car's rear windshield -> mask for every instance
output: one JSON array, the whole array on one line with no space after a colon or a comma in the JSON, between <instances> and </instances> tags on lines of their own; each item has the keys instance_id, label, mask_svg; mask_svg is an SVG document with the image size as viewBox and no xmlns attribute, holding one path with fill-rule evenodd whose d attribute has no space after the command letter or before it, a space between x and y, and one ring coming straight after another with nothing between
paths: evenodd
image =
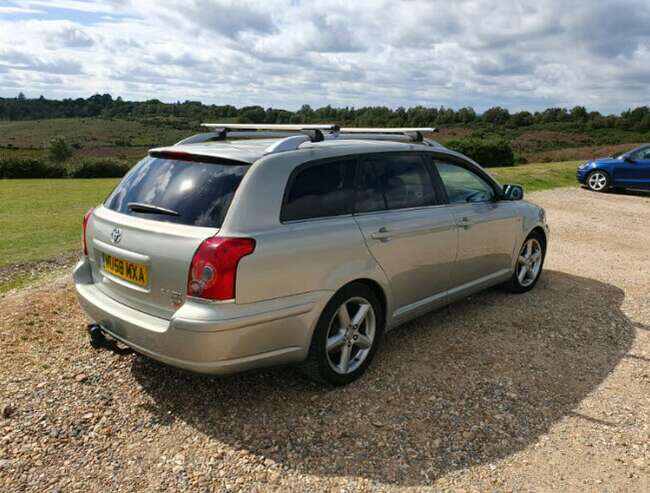
<instances>
[{"instance_id":1,"label":"car's rear windshield","mask_svg":"<svg viewBox=\"0 0 650 493\"><path fill-rule=\"evenodd\" d=\"M104 202L105 206L115 211L137 217L182 224L206 227L221 227L223 220L234 195L244 175L250 166L231 161L226 161L214 163L147 157L134 166Z\"/></svg>"}]
</instances>

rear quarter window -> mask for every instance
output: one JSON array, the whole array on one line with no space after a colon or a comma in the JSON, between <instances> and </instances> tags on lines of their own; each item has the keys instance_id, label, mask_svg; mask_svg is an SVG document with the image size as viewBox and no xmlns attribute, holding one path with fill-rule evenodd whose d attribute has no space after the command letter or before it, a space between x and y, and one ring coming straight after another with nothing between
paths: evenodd
<instances>
[{"instance_id":1,"label":"rear quarter window","mask_svg":"<svg viewBox=\"0 0 650 493\"><path fill-rule=\"evenodd\" d=\"M353 186L356 158L344 158L315 164L310 163L297 169L292 176L289 181L281 214L281 221L301 220L342 215L351 213L354 193Z\"/></svg>"},{"instance_id":2,"label":"rear quarter window","mask_svg":"<svg viewBox=\"0 0 650 493\"><path fill-rule=\"evenodd\" d=\"M216 162L212 163L147 157L140 161L123 179L104 203L107 208L128 215L150 219L187 225L220 228L233 197L243 177L250 166L231 161ZM128 204L145 204L175 212L177 215L158 213L151 211L133 210Z\"/></svg>"}]
</instances>

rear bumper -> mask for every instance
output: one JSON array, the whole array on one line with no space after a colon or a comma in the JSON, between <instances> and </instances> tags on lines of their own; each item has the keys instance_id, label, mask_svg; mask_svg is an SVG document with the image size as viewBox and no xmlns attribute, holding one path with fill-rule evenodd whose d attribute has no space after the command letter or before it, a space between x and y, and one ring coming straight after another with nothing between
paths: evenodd
<instances>
[{"instance_id":1,"label":"rear bumper","mask_svg":"<svg viewBox=\"0 0 650 493\"><path fill-rule=\"evenodd\" d=\"M219 374L233 373L259 367L302 361L306 357L315 324L331 293L323 291L243 305L232 303L221 304L187 300L169 320L153 316L134 309L114 300L102 292L93 281L88 261L84 258L75 267L73 277L79 301L89 318L110 335L140 353L169 365L200 373Z\"/></svg>"}]
</instances>

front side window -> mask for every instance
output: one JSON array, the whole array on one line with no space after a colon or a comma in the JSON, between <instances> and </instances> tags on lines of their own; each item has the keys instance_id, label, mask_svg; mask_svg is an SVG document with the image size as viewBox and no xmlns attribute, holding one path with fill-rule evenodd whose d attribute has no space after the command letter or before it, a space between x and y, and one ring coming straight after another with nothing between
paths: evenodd
<instances>
[{"instance_id":1,"label":"front side window","mask_svg":"<svg viewBox=\"0 0 650 493\"><path fill-rule=\"evenodd\" d=\"M494 200L496 193L493 187L485 180L475 173L459 165L449 163L435 160L435 165L448 195L448 200L450 204L486 202Z\"/></svg>"},{"instance_id":2,"label":"front side window","mask_svg":"<svg viewBox=\"0 0 650 493\"><path fill-rule=\"evenodd\" d=\"M289 181L289 188L287 192L281 215L281 221L287 221L336 216L351 213L354 192L353 188L354 172L357 159L343 158L343 159L310 165L299 170L293 179Z\"/></svg>"},{"instance_id":3,"label":"front side window","mask_svg":"<svg viewBox=\"0 0 650 493\"><path fill-rule=\"evenodd\" d=\"M368 212L395 209L400 209L433 205L436 201L431 176L424 165L419 155L411 155L388 154L363 158L360 164L355 203L355 212Z\"/></svg>"}]
</instances>

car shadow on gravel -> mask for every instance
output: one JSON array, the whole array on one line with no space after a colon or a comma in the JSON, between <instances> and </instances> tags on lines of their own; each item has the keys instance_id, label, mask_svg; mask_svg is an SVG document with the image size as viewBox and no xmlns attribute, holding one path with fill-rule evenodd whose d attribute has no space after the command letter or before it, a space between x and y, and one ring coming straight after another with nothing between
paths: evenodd
<instances>
[{"instance_id":1,"label":"car shadow on gravel","mask_svg":"<svg viewBox=\"0 0 650 493\"><path fill-rule=\"evenodd\" d=\"M547 271L533 292L517 296L494 289L425 316L387 334L384 345L363 379L343 388L323 388L302 379L289 367L224 378L199 376L175 370L142 357L135 357L131 373L155 402L148 408L152 419L164 425L177 420L231 447L245 449L297 472L322 476L354 476L377 482L404 485L427 485L442 474L472 465L492 463L534 444L552 425L567 416L576 416L576 406L606 378L633 344L635 324L622 312L623 290L609 284L556 271Z\"/></svg>"},{"instance_id":2,"label":"car shadow on gravel","mask_svg":"<svg viewBox=\"0 0 650 493\"><path fill-rule=\"evenodd\" d=\"M636 196L641 197L650 198L650 190L632 189L617 189L619 190L614 189L611 193L619 195L623 195Z\"/></svg>"}]
</instances>

